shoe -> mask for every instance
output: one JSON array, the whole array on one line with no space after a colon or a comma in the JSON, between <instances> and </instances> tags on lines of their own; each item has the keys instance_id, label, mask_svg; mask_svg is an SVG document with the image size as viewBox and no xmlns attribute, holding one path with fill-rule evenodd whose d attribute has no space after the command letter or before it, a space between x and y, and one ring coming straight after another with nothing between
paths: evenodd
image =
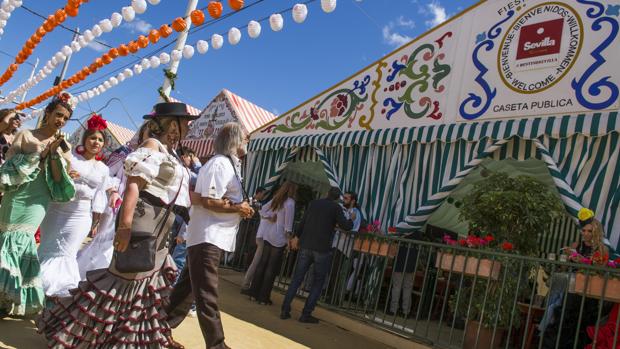
<instances>
[{"instance_id":1,"label":"shoe","mask_svg":"<svg viewBox=\"0 0 620 349\"><path fill-rule=\"evenodd\" d=\"M303 323L312 324L318 324L320 320L310 315L305 316L303 315L299 318L299 322Z\"/></svg>"},{"instance_id":2,"label":"shoe","mask_svg":"<svg viewBox=\"0 0 620 349\"><path fill-rule=\"evenodd\" d=\"M240 294L250 296L250 289L248 288L242 288L240 292Z\"/></svg>"},{"instance_id":3,"label":"shoe","mask_svg":"<svg viewBox=\"0 0 620 349\"><path fill-rule=\"evenodd\" d=\"M291 314L288 312L282 312L280 315L280 319L285 320L289 319L291 318Z\"/></svg>"}]
</instances>

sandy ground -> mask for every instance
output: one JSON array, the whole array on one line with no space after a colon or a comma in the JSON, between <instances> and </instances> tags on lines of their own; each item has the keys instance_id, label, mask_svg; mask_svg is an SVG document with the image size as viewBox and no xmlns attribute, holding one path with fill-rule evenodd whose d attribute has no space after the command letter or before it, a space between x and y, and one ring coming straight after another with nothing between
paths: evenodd
<instances>
[{"instance_id":1,"label":"sandy ground","mask_svg":"<svg viewBox=\"0 0 620 349\"><path fill-rule=\"evenodd\" d=\"M284 348L288 349L305 348L368 349L384 349L388 347L384 344L375 342L325 322L315 325L302 324L297 321L298 313L293 312L293 319L283 321L279 319L279 303L272 306L261 306L248 300L245 296L239 295L239 287L228 281L221 279L220 286L220 303L227 344L234 349L241 348L255 349L270 348ZM0 321L0 348L13 349L34 349L46 347L44 338L36 333L33 319L6 319ZM175 339L182 343L189 349L205 348L197 318L187 318L180 327L173 332Z\"/></svg>"}]
</instances>

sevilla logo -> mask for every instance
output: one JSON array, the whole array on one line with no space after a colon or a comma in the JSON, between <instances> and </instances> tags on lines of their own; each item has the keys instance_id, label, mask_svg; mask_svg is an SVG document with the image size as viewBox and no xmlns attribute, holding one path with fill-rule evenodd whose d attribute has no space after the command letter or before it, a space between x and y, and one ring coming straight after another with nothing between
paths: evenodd
<instances>
[{"instance_id":1,"label":"sevilla logo","mask_svg":"<svg viewBox=\"0 0 620 349\"><path fill-rule=\"evenodd\" d=\"M518 60L554 54L559 54L561 47L564 19L556 19L549 21L523 26L520 33L519 42L516 59Z\"/></svg>"}]
</instances>

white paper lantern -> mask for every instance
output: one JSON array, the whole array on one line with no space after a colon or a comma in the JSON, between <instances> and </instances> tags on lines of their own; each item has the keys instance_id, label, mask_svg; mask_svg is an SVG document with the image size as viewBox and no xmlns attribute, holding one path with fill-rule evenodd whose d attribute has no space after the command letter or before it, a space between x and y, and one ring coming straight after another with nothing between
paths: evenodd
<instances>
[{"instance_id":1,"label":"white paper lantern","mask_svg":"<svg viewBox=\"0 0 620 349\"><path fill-rule=\"evenodd\" d=\"M150 61L148 59L144 58L144 60L143 58L140 64L144 70L146 70L150 68Z\"/></svg>"},{"instance_id":2,"label":"white paper lantern","mask_svg":"<svg viewBox=\"0 0 620 349\"><path fill-rule=\"evenodd\" d=\"M9 13L13 12L15 10L15 6L11 5L9 5L8 10Z\"/></svg>"},{"instance_id":3,"label":"white paper lantern","mask_svg":"<svg viewBox=\"0 0 620 349\"><path fill-rule=\"evenodd\" d=\"M110 89L112 86L110 82L109 81L105 81L103 84L103 85L106 89Z\"/></svg>"},{"instance_id":4,"label":"white paper lantern","mask_svg":"<svg viewBox=\"0 0 620 349\"><path fill-rule=\"evenodd\" d=\"M173 50L171 53L171 59L173 62L177 62L181 60L182 56L182 52L178 50Z\"/></svg>"},{"instance_id":5,"label":"white paper lantern","mask_svg":"<svg viewBox=\"0 0 620 349\"><path fill-rule=\"evenodd\" d=\"M228 35L228 40L231 45L237 45L240 41L241 37L241 33L238 28L234 27L233 27L229 30Z\"/></svg>"},{"instance_id":6,"label":"white paper lantern","mask_svg":"<svg viewBox=\"0 0 620 349\"><path fill-rule=\"evenodd\" d=\"M78 43L81 48L83 48L87 47L89 43L88 43L84 37L80 36L78 39Z\"/></svg>"},{"instance_id":7,"label":"white paper lantern","mask_svg":"<svg viewBox=\"0 0 620 349\"><path fill-rule=\"evenodd\" d=\"M101 93L101 89L102 88L98 87L94 89L94 92L95 96L99 96L102 92Z\"/></svg>"},{"instance_id":8,"label":"white paper lantern","mask_svg":"<svg viewBox=\"0 0 620 349\"><path fill-rule=\"evenodd\" d=\"M127 68L124 70L124 74L126 78L129 78L133 76L133 71L131 69Z\"/></svg>"},{"instance_id":9,"label":"white paper lantern","mask_svg":"<svg viewBox=\"0 0 620 349\"><path fill-rule=\"evenodd\" d=\"M132 7L136 14L143 14L147 9L147 4L145 0L132 0Z\"/></svg>"},{"instance_id":10,"label":"white paper lantern","mask_svg":"<svg viewBox=\"0 0 620 349\"><path fill-rule=\"evenodd\" d=\"M63 62L66 58L66 56L61 52L57 52L54 57L54 59L55 57L58 63Z\"/></svg>"},{"instance_id":11,"label":"white paper lantern","mask_svg":"<svg viewBox=\"0 0 620 349\"><path fill-rule=\"evenodd\" d=\"M7 23L7 21L5 20L0 20L0 27L5 27Z\"/></svg>"},{"instance_id":12,"label":"white paper lantern","mask_svg":"<svg viewBox=\"0 0 620 349\"><path fill-rule=\"evenodd\" d=\"M10 8L13 6L7 1L8 2L3 2L2 5L2 10L7 13L11 12Z\"/></svg>"},{"instance_id":13,"label":"white paper lantern","mask_svg":"<svg viewBox=\"0 0 620 349\"><path fill-rule=\"evenodd\" d=\"M103 33L103 32L102 28L98 25L94 25L92 29L92 32L95 37L100 37Z\"/></svg>"},{"instance_id":14,"label":"white paper lantern","mask_svg":"<svg viewBox=\"0 0 620 349\"><path fill-rule=\"evenodd\" d=\"M55 63L53 63L56 62L57 61L52 58L51 60L47 61L45 67L51 70L55 68ZM53 60L54 62L52 62Z\"/></svg>"},{"instance_id":15,"label":"white paper lantern","mask_svg":"<svg viewBox=\"0 0 620 349\"><path fill-rule=\"evenodd\" d=\"M224 40L222 36L218 34L213 34L211 40L211 46L215 49L217 50L221 48L223 45Z\"/></svg>"},{"instance_id":16,"label":"white paper lantern","mask_svg":"<svg viewBox=\"0 0 620 349\"><path fill-rule=\"evenodd\" d=\"M324 12L329 13L333 12L336 8L337 4L337 0L321 0L321 6Z\"/></svg>"},{"instance_id":17,"label":"white paper lantern","mask_svg":"<svg viewBox=\"0 0 620 349\"><path fill-rule=\"evenodd\" d=\"M111 21L109 20L111 19L105 19L101 21L100 20L99 25L104 32L108 33L112 31L113 30L113 26Z\"/></svg>"},{"instance_id":18,"label":"white paper lantern","mask_svg":"<svg viewBox=\"0 0 620 349\"><path fill-rule=\"evenodd\" d=\"M117 78L119 82L119 83L124 81L125 79L125 75L123 73L119 73L117 76Z\"/></svg>"},{"instance_id":19,"label":"white paper lantern","mask_svg":"<svg viewBox=\"0 0 620 349\"><path fill-rule=\"evenodd\" d=\"M62 47L62 53L66 56L70 56L73 52L71 47L66 45Z\"/></svg>"},{"instance_id":20,"label":"white paper lantern","mask_svg":"<svg viewBox=\"0 0 620 349\"><path fill-rule=\"evenodd\" d=\"M110 20L113 27L118 27L122 23L123 17L120 13L119 13L116 12L111 15L111 19Z\"/></svg>"},{"instance_id":21,"label":"white paper lantern","mask_svg":"<svg viewBox=\"0 0 620 349\"><path fill-rule=\"evenodd\" d=\"M200 54L204 54L208 52L209 46L208 42L204 40L199 40L196 44L197 50Z\"/></svg>"},{"instance_id":22,"label":"white paper lantern","mask_svg":"<svg viewBox=\"0 0 620 349\"><path fill-rule=\"evenodd\" d=\"M17 8L22 6L23 2L22 0L12 0L11 3L13 6Z\"/></svg>"},{"instance_id":23,"label":"white paper lantern","mask_svg":"<svg viewBox=\"0 0 620 349\"><path fill-rule=\"evenodd\" d=\"M165 52L162 52L159 57L160 59L161 64L168 64L170 62L171 58L169 54Z\"/></svg>"},{"instance_id":24,"label":"white paper lantern","mask_svg":"<svg viewBox=\"0 0 620 349\"><path fill-rule=\"evenodd\" d=\"M283 18L281 14L272 14L269 19L270 24L271 28L274 32L278 32L282 30L283 28L284 22Z\"/></svg>"},{"instance_id":25,"label":"white paper lantern","mask_svg":"<svg viewBox=\"0 0 620 349\"><path fill-rule=\"evenodd\" d=\"M306 20L308 12L307 6L304 4L295 4L292 10L292 14L293 18L296 23L302 23Z\"/></svg>"},{"instance_id":26,"label":"white paper lantern","mask_svg":"<svg viewBox=\"0 0 620 349\"><path fill-rule=\"evenodd\" d=\"M86 30L83 35L84 40L88 43L92 42L95 38L95 37L92 31L90 30Z\"/></svg>"},{"instance_id":27,"label":"white paper lantern","mask_svg":"<svg viewBox=\"0 0 620 349\"><path fill-rule=\"evenodd\" d=\"M133 8L129 6L122 8L122 14L124 21L129 22L133 21L135 18L135 12Z\"/></svg>"},{"instance_id":28,"label":"white paper lantern","mask_svg":"<svg viewBox=\"0 0 620 349\"><path fill-rule=\"evenodd\" d=\"M159 67L161 62L160 63L160 59L156 56L154 56L150 58L150 62L151 68L153 68L154 69Z\"/></svg>"},{"instance_id":29,"label":"white paper lantern","mask_svg":"<svg viewBox=\"0 0 620 349\"><path fill-rule=\"evenodd\" d=\"M182 52L184 59L190 59L194 56L195 50L193 46L189 45L185 45Z\"/></svg>"},{"instance_id":30,"label":"white paper lantern","mask_svg":"<svg viewBox=\"0 0 620 349\"><path fill-rule=\"evenodd\" d=\"M94 91L90 90L87 93L88 99L92 99L94 96Z\"/></svg>"},{"instance_id":31,"label":"white paper lantern","mask_svg":"<svg viewBox=\"0 0 620 349\"><path fill-rule=\"evenodd\" d=\"M148 2L152 5L158 5L160 2L160 0L148 0Z\"/></svg>"},{"instance_id":32,"label":"white paper lantern","mask_svg":"<svg viewBox=\"0 0 620 349\"><path fill-rule=\"evenodd\" d=\"M78 52L80 51L82 47L80 45L78 41L73 41L71 44L71 50L74 52Z\"/></svg>"},{"instance_id":33,"label":"white paper lantern","mask_svg":"<svg viewBox=\"0 0 620 349\"><path fill-rule=\"evenodd\" d=\"M50 61L51 62L51 66L54 67L56 67L58 64L59 63L57 58L54 56L53 56Z\"/></svg>"},{"instance_id":34,"label":"white paper lantern","mask_svg":"<svg viewBox=\"0 0 620 349\"><path fill-rule=\"evenodd\" d=\"M140 65L136 64L135 66L134 64L133 70L136 75L138 75L142 73L143 69L144 68Z\"/></svg>"},{"instance_id":35,"label":"white paper lantern","mask_svg":"<svg viewBox=\"0 0 620 349\"><path fill-rule=\"evenodd\" d=\"M115 86L119 83L116 77L112 77L108 80L111 85L111 86Z\"/></svg>"},{"instance_id":36,"label":"white paper lantern","mask_svg":"<svg viewBox=\"0 0 620 349\"><path fill-rule=\"evenodd\" d=\"M3 10L0 10L0 19L5 20L5 21L9 19L10 18L10 14L7 12Z\"/></svg>"},{"instance_id":37,"label":"white paper lantern","mask_svg":"<svg viewBox=\"0 0 620 349\"><path fill-rule=\"evenodd\" d=\"M4 33L4 29L2 28L0 28L0 35L1 37Z\"/></svg>"}]
</instances>

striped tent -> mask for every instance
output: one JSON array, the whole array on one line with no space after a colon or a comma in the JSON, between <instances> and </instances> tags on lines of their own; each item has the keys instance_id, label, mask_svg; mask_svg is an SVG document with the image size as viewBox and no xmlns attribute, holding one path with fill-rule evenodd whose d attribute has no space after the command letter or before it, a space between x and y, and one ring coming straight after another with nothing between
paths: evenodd
<instances>
[{"instance_id":1,"label":"striped tent","mask_svg":"<svg viewBox=\"0 0 620 349\"><path fill-rule=\"evenodd\" d=\"M213 117L213 114L218 114L219 119L213 119L217 124L216 129L226 122L231 121L239 122L243 127L247 134L249 134L275 119L276 115L237 95L224 88L209 104L202 112L198 111L197 115L202 116L190 126L190 135L181 143L194 150L199 157L207 157L213 153L213 140L216 133L212 133L209 137L204 137L204 131L208 124L209 119ZM212 110L216 104L215 111Z\"/></svg>"},{"instance_id":2,"label":"striped tent","mask_svg":"<svg viewBox=\"0 0 620 349\"><path fill-rule=\"evenodd\" d=\"M245 173L252 173L247 182L249 192L261 185L271 186L275 184L287 164L293 161L320 161L325 167L329 180L344 190L354 189L358 192L365 215L381 221L386 227L393 225L405 230L421 229L432 214L461 182L485 160L515 159L520 161L534 159L543 161L570 216L575 217L580 207L590 207L596 211L603 224L613 247L618 247L620 240L620 188L619 135L618 112L607 112L564 116L448 124L403 128L352 131L283 137L260 138L252 140ZM564 222L554 222L557 234L574 235L575 226Z\"/></svg>"}]
</instances>

